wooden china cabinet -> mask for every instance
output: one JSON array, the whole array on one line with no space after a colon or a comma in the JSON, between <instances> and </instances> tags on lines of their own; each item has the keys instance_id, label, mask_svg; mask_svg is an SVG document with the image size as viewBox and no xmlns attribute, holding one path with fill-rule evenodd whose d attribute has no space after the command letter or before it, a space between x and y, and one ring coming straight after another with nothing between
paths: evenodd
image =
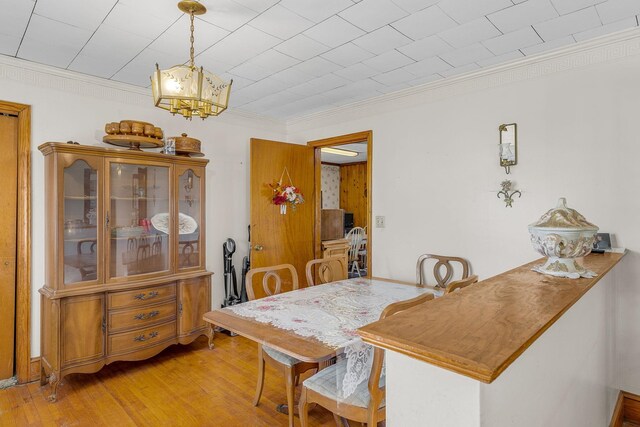
<instances>
[{"instance_id":1,"label":"wooden china cabinet","mask_svg":"<svg viewBox=\"0 0 640 427\"><path fill-rule=\"evenodd\" d=\"M137 151L109 149L100 147L48 142L38 147L45 157L46 201L46 283L41 290L41 384L51 383L50 400L55 400L57 387L62 378L71 373L91 373L114 361L147 359L173 344L188 344L201 335L212 336L202 317L210 309L211 297L210 273L205 270L205 168L209 160Z\"/></svg>"}]
</instances>

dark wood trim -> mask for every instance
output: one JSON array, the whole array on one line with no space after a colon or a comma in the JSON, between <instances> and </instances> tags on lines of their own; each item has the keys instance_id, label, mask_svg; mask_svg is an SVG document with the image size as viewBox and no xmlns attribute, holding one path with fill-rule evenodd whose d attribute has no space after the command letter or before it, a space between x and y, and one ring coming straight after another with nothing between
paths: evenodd
<instances>
[{"instance_id":1,"label":"dark wood trim","mask_svg":"<svg viewBox=\"0 0 640 427\"><path fill-rule=\"evenodd\" d=\"M337 166L338 166L338 167L343 165L341 164L329 162L322 162L321 160L321 164L324 165Z\"/></svg>"},{"instance_id":2,"label":"dark wood trim","mask_svg":"<svg viewBox=\"0 0 640 427\"><path fill-rule=\"evenodd\" d=\"M30 375L29 382L32 382L40 380L41 357L33 357L35 358L31 358L30 365Z\"/></svg>"},{"instance_id":3,"label":"dark wood trim","mask_svg":"<svg viewBox=\"0 0 640 427\"><path fill-rule=\"evenodd\" d=\"M373 226L372 215L372 197L373 193L372 188L372 176L373 154L372 146L373 142L373 130L369 130L360 132L348 134L317 140L310 141L306 144L315 149L315 164L316 173L314 194L316 206L315 221L314 244L316 258L322 257L320 220L321 214L321 167L320 148L328 146L335 146L367 141L367 189L368 193L367 202L367 222L368 226L367 237L367 277L371 277L372 271Z\"/></svg>"},{"instance_id":4,"label":"dark wood trim","mask_svg":"<svg viewBox=\"0 0 640 427\"><path fill-rule=\"evenodd\" d=\"M339 166L349 166L362 164L366 164L369 162L367 161L357 161L359 162L354 162L339 164Z\"/></svg>"},{"instance_id":5,"label":"dark wood trim","mask_svg":"<svg viewBox=\"0 0 640 427\"><path fill-rule=\"evenodd\" d=\"M30 164L31 126L31 107L27 105L5 101L0 101L0 112L12 114L17 114L18 120L18 173L17 224L16 237L17 249L16 258L20 261L16 263L16 324L15 339L16 343L15 352L16 375L19 383L28 382L31 377L30 370L30 350L31 328L30 324L31 302L31 168Z\"/></svg>"}]
</instances>

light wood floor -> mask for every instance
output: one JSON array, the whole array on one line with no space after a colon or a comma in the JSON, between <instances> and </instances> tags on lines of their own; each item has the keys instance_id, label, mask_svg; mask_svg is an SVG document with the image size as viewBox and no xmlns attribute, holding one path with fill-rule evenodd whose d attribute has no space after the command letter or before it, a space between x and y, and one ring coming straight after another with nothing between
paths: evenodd
<instances>
[{"instance_id":1,"label":"light wood floor","mask_svg":"<svg viewBox=\"0 0 640 427\"><path fill-rule=\"evenodd\" d=\"M286 401L284 380L274 371L267 367L264 392L258 408L252 405L257 375L257 351L255 343L239 336L233 337L216 333L214 350L208 350L206 339L202 337L189 346L172 346L150 360L138 362L117 362L104 368L96 374L73 374L64 378L58 390L58 402L47 403L48 389L40 387L37 382L0 391L0 426L119 426L287 426L287 416L276 412L275 406ZM311 426L335 426L332 414L317 406L310 414Z\"/></svg>"}]
</instances>

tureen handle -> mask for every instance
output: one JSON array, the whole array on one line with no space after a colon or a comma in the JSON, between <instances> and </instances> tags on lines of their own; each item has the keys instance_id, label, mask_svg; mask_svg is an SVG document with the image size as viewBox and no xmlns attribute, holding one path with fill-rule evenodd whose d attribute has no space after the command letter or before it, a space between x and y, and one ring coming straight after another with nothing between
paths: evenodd
<instances>
[{"instance_id":1,"label":"tureen handle","mask_svg":"<svg viewBox=\"0 0 640 427\"><path fill-rule=\"evenodd\" d=\"M560 199L559 197L558 203L556 207L557 208L568 209L567 206L566 202L566 198L562 197Z\"/></svg>"}]
</instances>

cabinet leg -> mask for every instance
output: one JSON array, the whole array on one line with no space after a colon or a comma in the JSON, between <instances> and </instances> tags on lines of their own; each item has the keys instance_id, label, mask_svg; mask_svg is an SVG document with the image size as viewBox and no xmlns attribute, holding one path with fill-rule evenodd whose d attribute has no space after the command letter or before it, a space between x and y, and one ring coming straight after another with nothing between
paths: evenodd
<instances>
[{"instance_id":1,"label":"cabinet leg","mask_svg":"<svg viewBox=\"0 0 640 427\"><path fill-rule=\"evenodd\" d=\"M213 349L214 347L214 342L213 342L215 331L214 333L214 328L213 324L209 324L209 327L207 335L208 337L208 343L209 349Z\"/></svg>"},{"instance_id":2,"label":"cabinet leg","mask_svg":"<svg viewBox=\"0 0 640 427\"><path fill-rule=\"evenodd\" d=\"M44 368L45 367L41 367L40 372L40 385L43 386L47 384L47 379L46 372Z\"/></svg>"},{"instance_id":3,"label":"cabinet leg","mask_svg":"<svg viewBox=\"0 0 640 427\"><path fill-rule=\"evenodd\" d=\"M47 399L48 399L49 402L56 402L57 398L57 389L61 379L60 380L59 373L53 372L52 372L49 378L49 383L51 388L51 392Z\"/></svg>"}]
</instances>

